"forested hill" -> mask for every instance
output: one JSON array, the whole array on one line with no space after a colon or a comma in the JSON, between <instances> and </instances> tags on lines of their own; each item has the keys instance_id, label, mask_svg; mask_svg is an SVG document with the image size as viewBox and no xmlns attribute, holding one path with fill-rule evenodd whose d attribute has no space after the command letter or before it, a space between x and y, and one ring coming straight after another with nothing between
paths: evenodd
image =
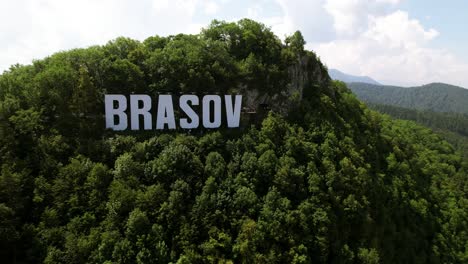
<instances>
[{"instance_id":1,"label":"forested hill","mask_svg":"<svg viewBox=\"0 0 468 264\"><path fill-rule=\"evenodd\" d=\"M316 55L304 49L305 42L299 31L281 41L265 25L246 19L234 23L215 21L197 35L153 36L141 42L126 38L118 38L105 45L60 52L27 65L14 65L0 76L0 256L2 263L466 263L468 259L468 233L467 166L451 145L429 130L410 122L394 120L366 108L342 82L332 81ZM242 129L113 132L103 129L103 96L108 93L131 94L194 93L199 94L218 93L243 94L246 105L253 107L267 103L272 107L270 113L254 115L250 124Z\"/></svg>"},{"instance_id":2,"label":"forested hill","mask_svg":"<svg viewBox=\"0 0 468 264\"><path fill-rule=\"evenodd\" d=\"M458 150L462 153L465 158L468 158L468 115L455 113L441 113L425 110L418 110L387 105L375 104L369 103L368 106L372 109L389 115L394 118L414 121L420 124L431 128L449 142Z\"/></svg>"},{"instance_id":3,"label":"forested hill","mask_svg":"<svg viewBox=\"0 0 468 264\"><path fill-rule=\"evenodd\" d=\"M422 110L429 110L437 112L452 112L468 114L468 89L463 88L442 83L433 83L417 87L406 88L393 86L385 86L362 83L349 83L348 87L356 94L358 98L366 102L391 105Z\"/></svg>"}]
</instances>

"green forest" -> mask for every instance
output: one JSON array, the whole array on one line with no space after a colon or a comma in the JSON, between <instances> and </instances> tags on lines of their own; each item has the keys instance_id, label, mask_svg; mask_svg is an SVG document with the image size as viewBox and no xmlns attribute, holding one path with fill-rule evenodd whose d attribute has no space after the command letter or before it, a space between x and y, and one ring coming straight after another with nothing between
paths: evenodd
<instances>
[{"instance_id":1,"label":"green forest","mask_svg":"<svg viewBox=\"0 0 468 264\"><path fill-rule=\"evenodd\" d=\"M355 82L356 83L347 83L347 86L356 94L358 98L366 102L377 104L391 105L406 108L421 110L426 110L436 112L448 112L468 114L468 90L464 88L443 83L432 83L420 86L407 88L403 87L371 84Z\"/></svg>"},{"instance_id":2,"label":"green forest","mask_svg":"<svg viewBox=\"0 0 468 264\"><path fill-rule=\"evenodd\" d=\"M468 115L466 114L445 112L443 113L424 110L419 110L399 107L390 105L386 105L367 103L370 108L389 115L394 118L414 121L430 128L450 143L466 158L468 158Z\"/></svg>"},{"instance_id":3,"label":"green forest","mask_svg":"<svg viewBox=\"0 0 468 264\"><path fill-rule=\"evenodd\" d=\"M396 120L368 108L341 82L331 80L316 53L304 49L304 40L299 30L282 41L265 25L248 19L235 22L214 21L197 35L154 36L141 41L120 37L104 45L59 52L28 65L14 65L0 76L0 258L2 263L365 263L468 263L468 164L456 148L430 129L409 121ZM240 129L117 132L104 129L104 94L169 93L203 93L258 94L268 98L271 110L260 111Z\"/></svg>"}]
</instances>

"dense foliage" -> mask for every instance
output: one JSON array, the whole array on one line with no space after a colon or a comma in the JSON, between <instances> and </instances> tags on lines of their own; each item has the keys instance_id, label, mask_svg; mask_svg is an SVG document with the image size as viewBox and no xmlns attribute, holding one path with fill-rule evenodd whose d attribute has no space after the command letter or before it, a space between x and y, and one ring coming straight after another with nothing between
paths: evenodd
<instances>
[{"instance_id":1,"label":"dense foliage","mask_svg":"<svg viewBox=\"0 0 468 264\"><path fill-rule=\"evenodd\" d=\"M425 110L419 110L386 105L375 104L369 103L368 106L372 109L389 115L395 118L400 119L411 120L423 125L431 128L454 146L457 150L461 151L464 157L468 158L468 115L457 113L442 113Z\"/></svg>"},{"instance_id":2,"label":"dense foliage","mask_svg":"<svg viewBox=\"0 0 468 264\"><path fill-rule=\"evenodd\" d=\"M420 110L428 110L436 112L451 112L468 114L468 90L463 88L442 83L433 83L417 87L406 88L393 86L387 86L364 83L348 83L348 87L356 94L358 98L366 102L380 104L390 105L407 108L412 108Z\"/></svg>"},{"instance_id":3,"label":"dense foliage","mask_svg":"<svg viewBox=\"0 0 468 264\"><path fill-rule=\"evenodd\" d=\"M468 261L468 231L467 167L451 145L429 130L410 122L396 121L369 110L351 94L343 83L330 81L324 68L312 52L304 50L302 37L298 31L283 43L263 25L250 20L242 20L236 23L214 22L200 34L149 38L143 42L120 38L105 45L58 53L27 66L15 66L0 76L0 258L5 263L298 263L462 263ZM260 124L239 130L172 132L116 133L102 129L103 94L114 92L213 92L236 91L240 86L270 94L281 93L297 80L296 68L301 68L314 83L307 84L287 116L271 112ZM303 68L306 58L316 63Z\"/></svg>"}]
</instances>

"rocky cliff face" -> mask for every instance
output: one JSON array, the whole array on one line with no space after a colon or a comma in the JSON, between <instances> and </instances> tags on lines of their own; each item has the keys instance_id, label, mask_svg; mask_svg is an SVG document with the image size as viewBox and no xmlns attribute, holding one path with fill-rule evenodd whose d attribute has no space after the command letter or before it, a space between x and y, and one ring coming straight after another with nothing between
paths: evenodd
<instances>
[{"instance_id":1,"label":"rocky cliff face","mask_svg":"<svg viewBox=\"0 0 468 264\"><path fill-rule=\"evenodd\" d=\"M320 92L324 92L332 98L336 97L332 89L328 89L328 85L331 80L324 65L320 61L313 52L307 52L302 55L298 56L296 62L288 68L288 73L289 83L281 93L272 95L260 92L256 89L249 89L248 87L244 86L240 88L244 96L243 111L251 113L261 111L265 109L271 109L282 114L286 114L292 105L299 103L305 96L309 96Z\"/></svg>"}]
</instances>

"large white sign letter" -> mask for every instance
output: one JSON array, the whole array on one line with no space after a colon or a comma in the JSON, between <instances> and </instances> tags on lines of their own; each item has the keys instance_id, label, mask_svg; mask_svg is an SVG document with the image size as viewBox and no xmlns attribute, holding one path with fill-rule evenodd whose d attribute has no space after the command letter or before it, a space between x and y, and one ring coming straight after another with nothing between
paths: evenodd
<instances>
[{"instance_id":1,"label":"large white sign letter","mask_svg":"<svg viewBox=\"0 0 468 264\"><path fill-rule=\"evenodd\" d=\"M227 124L229 128L235 127L239 127L241 109L242 99L242 95L236 95L235 97L235 101L234 106L233 108L232 101L232 96L230 95L225 95L225 104L226 110Z\"/></svg>"},{"instance_id":2,"label":"large white sign letter","mask_svg":"<svg viewBox=\"0 0 468 264\"><path fill-rule=\"evenodd\" d=\"M131 122L131 129L134 130L138 130L140 129L139 122L139 115L143 115L144 119L144 129L147 130L151 130L152 128L152 117L150 112L151 108L151 97L147 95L144 95L141 94L137 95L130 95L130 100ZM139 101L143 102L143 107L139 109Z\"/></svg>"},{"instance_id":3,"label":"large white sign letter","mask_svg":"<svg viewBox=\"0 0 468 264\"><path fill-rule=\"evenodd\" d=\"M110 128L116 131L120 131L126 129L128 125L127 114L124 112L127 108L127 98L123 95L114 94L105 95L105 108L106 128ZM119 120L118 124L115 124L114 116L118 116ZM118 104L118 108L114 108L114 104L115 100Z\"/></svg>"},{"instance_id":4,"label":"large white sign letter","mask_svg":"<svg viewBox=\"0 0 468 264\"><path fill-rule=\"evenodd\" d=\"M217 95L207 95L203 97L203 126L206 128L217 128L221 126L221 97ZM210 107L212 101L214 103L214 107L213 111L209 111L211 110ZM214 120L212 121L210 120L211 112L213 112Z\"/></svg>"},{"instance_id":5,"label":"large white sign letter","mask_svg":"<svg viewBox=\"0 0 468 264\"><path fill-rule=\"evenodd\" d=\"M187 116L187 118L181 118L180 121L180 127L184 129L190 129L197 128L199 125L199 118L198 116L188 103L190 101L192 105L199 105L199 100L198 96L194 95L182 95L179 101L180 107ZM188 121L188 118L190 118L191 122Z\"/></svg>"},{"instance_id":6,"label":"large white sign letter","mask_svg":"<svg viewBox=\"0 0 468 264\"><path fill-rule=\"evenodd\" d=\"M164 129L166 123L167 125L168 123L168 128L171 129L175 129L175 121L172 97L171 95L160 95L159 98L158 103L157 122L156 129Z\"/></svg>"}]
</instances>

